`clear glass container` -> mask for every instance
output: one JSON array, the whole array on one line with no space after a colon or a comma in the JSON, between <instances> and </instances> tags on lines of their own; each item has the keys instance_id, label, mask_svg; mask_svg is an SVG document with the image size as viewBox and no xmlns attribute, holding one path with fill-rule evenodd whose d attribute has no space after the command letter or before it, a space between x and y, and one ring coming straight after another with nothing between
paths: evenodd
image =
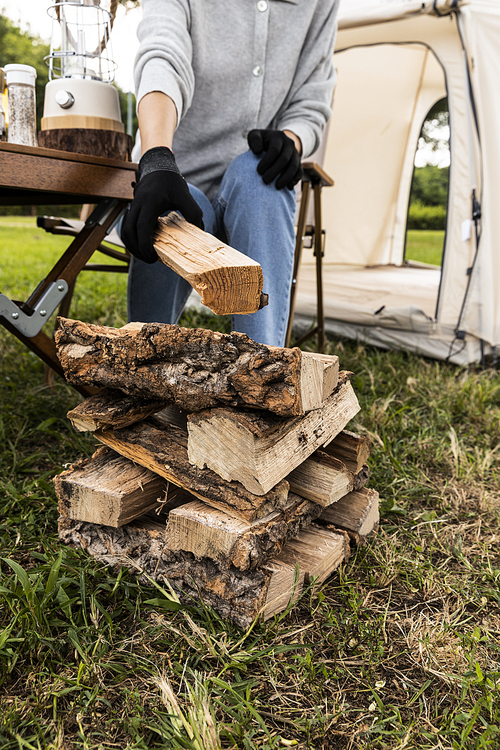
<instances>
[{"instance_id":1,"label":"clear glass container","mask_svg":"<svg viewBox=\"0 0 500 750\"><path fill-rule=\"evenodd\" d=\"M19 64L11 64L4 67L7 82L8 102L8 142L22 145L37 146L36 129L36 97L35 90L36 70L31 66Z\"/></svg>"}]
</instances>

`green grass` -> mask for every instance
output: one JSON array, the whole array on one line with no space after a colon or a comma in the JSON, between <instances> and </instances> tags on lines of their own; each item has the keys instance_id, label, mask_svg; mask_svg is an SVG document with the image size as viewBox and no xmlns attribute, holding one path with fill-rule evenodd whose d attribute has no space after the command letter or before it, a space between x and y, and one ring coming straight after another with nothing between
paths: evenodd
<instances>
[{"instance_id":1,"label":"green grass","mask_svg":"<svg viewBox=\"0 0 500 750\"><path fill-rule=\"evenodd\" d=\"M177 608L170 591L139 584L131 573L110 568L57 541L57 502L51 479L66 464L93 452L93 439L73 431L65 415L81 398L58 378L52 389L45 385L43 365L14 338L0 328L0 501L0 747L4 750L192 748L327 748L421 749L500 748L500 591L499 526L500 378L496 372L462 369L396 352L386 352L341 340L330 340L329 350L339 355L342 368L351 370L361 409L350 428L372 437L371 484L382 496L382 518L379 532L315 593L308 592L286 614L244 633L201 604ZM0 220L0 290L14 289L14 280L30 291L38 280L38 270L57 255L60 239L40 235L36 229L6 228ZM87 274L80 285L73 316L118 325L125 319L124 276ZM217 326L221 321L191 312L183 319L188 325Z\"/></svg>"},{"instance_id":2,"label":"green grass","mask_svg":"<svg viewBox=\"0 0 500 750\"><path fill-rule=\"evenodd\" d=\"M433 265L441 265L445 232L444 231L422 230L408 230L407 232L405 256L406 260L412 260Z\"/></svg>"}]
</instances>

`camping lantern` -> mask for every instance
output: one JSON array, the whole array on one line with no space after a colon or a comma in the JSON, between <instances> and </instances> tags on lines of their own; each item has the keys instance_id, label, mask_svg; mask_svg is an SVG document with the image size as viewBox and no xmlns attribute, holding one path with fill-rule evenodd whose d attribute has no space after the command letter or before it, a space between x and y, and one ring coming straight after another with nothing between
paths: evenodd
<instances>
[{"instance_id":1,"label":"camping lantern","mask_svg":"<svg viewBox=\"0 0 500 750\"><path fill-rule=\"evenodd\" d=\"M111 0L110 10L104 6L106 0L58 0L48 9L52 19L52 31L50 53L46 59L49 69L49 80L45 90L44 109L39 140L39 145L118 158L125 158L116 152L117 144L126 138L121 119L118 92L112 84L116 67L112 58L110 35L118 0Z\"/></svg>"}]
</instances>

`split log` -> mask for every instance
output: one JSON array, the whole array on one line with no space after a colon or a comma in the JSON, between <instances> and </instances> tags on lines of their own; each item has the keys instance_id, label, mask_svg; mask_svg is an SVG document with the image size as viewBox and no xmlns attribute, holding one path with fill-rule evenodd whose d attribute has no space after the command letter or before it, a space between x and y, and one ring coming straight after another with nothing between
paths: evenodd
<instances>
[{"instance_id":1,"label":"split log","mask_svg":"<svg viewBox=\"0 0 500 750\"><path fill-rule=\"evenodd\" d=\"M59 317L55 336L58 356L67 379L71 384L118 389L128 394L174 402L178 407L190 412L218 406L250 406L271 411L282 416L301 415L322 405L325 391L336 383L337 357L332 356L326 362L300 350L266 346L255 342L243 333L222 334L204 329L188 329L161 323L131 324L119 329L85 323Z\"/></svg>"},{"instance_id":2,"label":"split log","mask_svg":"<svg viewBox=\"0 0 500 750\"><path fill-rule=\"evenodd\" d=\"M165 401L156 399L137 396L132 397L120 391L106 388L82 402L76 407L68 412L67 415L75 429L80 432L88 431L93 432L99 429L105 429L126 427L151 415L165 408Z\"/></svg>"},{"instance_id":3,"label":"split log","mask_svg":"<svg viewBox=\"0 0 500 750\"><path fill-rule=\"evenodd\" d=\"M341 498L354 489L355 477L342 462L321 450L317 450L301 464L294 469L286 478L290 485L290 491L310 500L323 507L327 507Z\"/></svg>"},{"instance_id":4,"label":"split log","mask_svg":"<svg viewBox=\"0 0 500 750\"><path fill-rule=\"evenodd\" d=\"M206 605L211 606L224 618L232 621L246 630L256 618L268 619L286 608L290 600L296 600L302 592L304 583L313 577L323 581L334 571L348 554L348 545L344 534L328 529L312 527L300 534L298 540L293 540L294 547L290 550L287 543L278 556L268 561L263 568L245 572L232 568L223 568L207 558L197 560L189 553L169 551L165 549L165 525L139 519L118 529L70 520L62 516L59 522L59 537L62 542L84 550L107 564L128 567L140 572L161 583L167 579L178 593L181 601L191 604L201 599ZM151 582L143 575L141 581L145 584Z\"/></svg>"},{"instance_id":5,"label":"split log","mask_svg":"<svg viewBox=\"0 0 500 750\"><path fill-rule=\"evenodd\" d=\"M264 517L273 511L285 507L288 496L289 484L285 481L280 482L267 494L259 496L249 493L239 482L226 482L211 470L201 470L189 463L187 452L187 434L180 428L170 425L166 427L153 416L149 419L125 428L99 431L95 433L96 438L120 454L158 474L178 486L182 487L211 506L222 510L233 517L251 521Z\"/></svg>"},{"instance_id":6,"label":"split log","mask_svg":"<svg viewBox=\"0 0 500 750\"><path fill-rule=\"evenodd\" d=\"M301 417L283 418L264 412L248 411L225 408L212 409L188 415L188 455L190 462L201 469L207 466L227 481L239 481L248 491L263 495L304 461L318 448L329 441L340 432L359 410L359 403L349 381L344 378L349 374L344 372L341 383L320 409L313 410Z\"/></svg>"},{"instance_id":7,"label":"split log","mask_svg":"<svg viewBox=\"0 0 500 750\"><path fill-rule=\"evenodd\" d=\"M218 315L254 313L260 309L263 284L263 273L259 263L188 222L177 213L173 212L166 217L159 217L153 244L161 262L166 265L187 281L200 294L202 303Z\"/></svg>"},{"instance_id":8,"label":"split log","mask_svg":"<svg viewBox=\"0 0 500 750\"><path fill-rule=\"evenodd\" d=\"M331 524L337 528L353 533L356 537L364 538L377 529L379 521L379 493L373 489L362 488L358 491L353 491L334 504L324 509L319 520Z\"/></svg>"},{"instance_id":9,"label":"split log","mask_svg":"<svg viewBox=\"0 0 500 750\"><path fill-rule=\"evenodd\" d=\"M338 384L339 372L339 358L335 355L329 355L316 352L304 352L302 353L309 357L324 363L323 384L323 392L322 396L324 401L328 398L335 389Z\"/></svg>"},{"instance_id":10,"label":"split log","mask_svg":"<svg viewBox=\"0 0 500 750\"><path fill-rule=\"evenodd\" d=\"M321 507L296 495L290 494L288 505L281 511L276 511L263 519L250 523L235 519L199 501L195 501L185 504L170 512L165 533L166 545L170 550L192 552L197 558L206 557L214 560L224 567L231 565L243 571L261 566L269 557L278 555L287 539L295 536L321 513Z\"/></svg>"},{"instance_id":11,"label":"split log","mask_svg":"<svg viewBox=\"0 0 500 750\"><path fill-rule=\"evenodd\" d=\"M80 460L74 463L65 471L55 477L53 481L59 501L58 507L60 514L74 520L84 521L118 528L152 509L161 509L163 513L191 500L191 496L181 496L178 488L169 484L165 479L142 467L135 464L106 447L100 446L92 457Z\"/></svg>"},{"instance_id":12,"label":"split log","mask_svg":"<svg viewBox=\"0 0 500 750\"><path fill-rule=\"evenodd\" d=\"M341 460L353 474L359 473L367 462L371 452L371 442L366 436L362 436L348 430L343 430L329 443L324 446L324 450L331 455Z\"/></svg>"}]
</instances>

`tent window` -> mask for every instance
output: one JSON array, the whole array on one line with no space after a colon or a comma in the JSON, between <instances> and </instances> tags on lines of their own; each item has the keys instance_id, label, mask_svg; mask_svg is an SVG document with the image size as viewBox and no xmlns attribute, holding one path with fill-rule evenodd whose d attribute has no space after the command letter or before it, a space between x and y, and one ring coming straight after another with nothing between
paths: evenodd
<instances>
[{"instance_id":1,"label":"tent window","mask_svg":"<svg viewBox=\"0 0 500 750\"><path fill-rule=\"evenodd\" d=\"M450 154L449 143L450 136L448 102L446 97L434 104L425 118L418 140L410 197L405 246L405 259L406 263L420 262L436 265L441 265L445 233L448 195Z\"/></svg>"}]
</instances>

